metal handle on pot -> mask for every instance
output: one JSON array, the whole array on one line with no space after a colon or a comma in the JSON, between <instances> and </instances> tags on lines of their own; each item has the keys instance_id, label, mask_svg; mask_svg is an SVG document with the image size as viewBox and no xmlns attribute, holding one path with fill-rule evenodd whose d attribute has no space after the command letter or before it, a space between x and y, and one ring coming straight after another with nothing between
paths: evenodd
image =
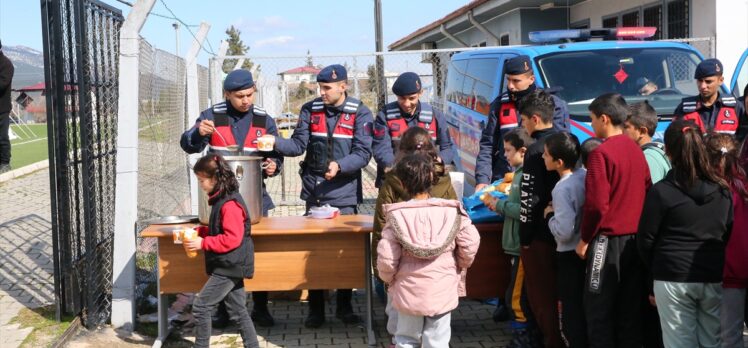
<instances>
[{"instance_id":1,"label":"metal handle on pot","mask_svg":"<svg viewBox=\"0 0 748 348\"><path fill-rule=\"evenodd\" d=\"M237 180L242 180L244 174L244 170L242 165L240 164L238 164L236 170L236 176Z\"/></svg>"}]
</instances>

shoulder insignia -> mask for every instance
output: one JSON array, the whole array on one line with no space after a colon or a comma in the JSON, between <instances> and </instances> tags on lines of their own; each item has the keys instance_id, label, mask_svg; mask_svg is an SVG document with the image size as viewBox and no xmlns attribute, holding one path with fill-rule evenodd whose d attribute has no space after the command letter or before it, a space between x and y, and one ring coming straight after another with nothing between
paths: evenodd
<instances>
[{"instance_id":1,"label":"shoulder insignia","mask_svg":"<svg viewBox=\"0 0 748 348\"><path fill-rule=\"evenodd\" d=\"M227 107L226 102L222 102L220 103L214 104L212 108L213 113L223 114L227 113Z\"/></svg>"}]
</instances>

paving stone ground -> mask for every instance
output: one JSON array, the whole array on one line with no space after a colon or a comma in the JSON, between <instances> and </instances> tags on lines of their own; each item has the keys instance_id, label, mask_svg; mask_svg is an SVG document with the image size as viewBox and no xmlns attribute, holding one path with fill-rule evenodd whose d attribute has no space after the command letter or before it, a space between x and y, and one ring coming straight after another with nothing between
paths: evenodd
<instances>
[{"instance_id":1,"label":"paving stone ground","mask_svg":"<svg viewBox=\"0 0 748 348\"><path fill-rule=\"evenodd\" d=\"M9 323L22 307L33 308L54 303L53 288L54 290L50 212L49 179L48 170L44 169L0 184L0 348L14 348L19 346L32 329L22 329L16 324Z\"/></svg>"}]
</instances>

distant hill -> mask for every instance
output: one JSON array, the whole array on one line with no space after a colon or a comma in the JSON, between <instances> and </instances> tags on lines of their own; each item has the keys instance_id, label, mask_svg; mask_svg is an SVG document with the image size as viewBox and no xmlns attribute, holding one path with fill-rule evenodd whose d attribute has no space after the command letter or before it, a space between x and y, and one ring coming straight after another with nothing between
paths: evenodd
<instances>
[{"instance_id":1,"label":"distant hill","mask_svg":"<svg viewBox=\"0 0 748 348\"><path fill-rule=\"evenodd\" d=\"M2 51L10 60L13 64L15 68L14 76L12 84L13 89L35 84L44 81L44 62L43 53L31 48L23 46L3 46Z\"/></svg>"}]
</instances>

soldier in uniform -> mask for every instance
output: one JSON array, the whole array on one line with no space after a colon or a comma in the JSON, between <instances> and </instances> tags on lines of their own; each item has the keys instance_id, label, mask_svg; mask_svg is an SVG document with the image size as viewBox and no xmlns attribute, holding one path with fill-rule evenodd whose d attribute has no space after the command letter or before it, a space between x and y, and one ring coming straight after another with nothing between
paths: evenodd
<instances>
[{"instance_id":1,"label":"soldier in uniform","mask_svg":"<svg viewBox=\"0 0 748 348\"><path fill-rule=\"evenodd\" d=\"M719 90L724 81L722 63L716 59L706 59L697 66L694 76L700 95L684 98L674 112L675 119L685 119L694 121L701 129L705 133L712 131L719 133L731 134L741 142L748 132L748 122L743 104L737 102L733 96L721 94Z\"/></svg>"},{"instance_id":2,"label":"soldier in uniform","mask_svg":"<svg viewBox=\"0 0 748 348\"><path fill-rule=\"evenodd\" d=\"M426 129L429 133L433 142L438 146L440 158L444 164L452 163L454 155L453 144L449 136L447 125L441 112L435 109L428 103L419 100L423 93L420 77L415 72L405 72L399 76L393 84L392 91L397 97L397 101L385 105L384 109L378 113L375 121L374 130L373 156L377 163L377 175L375 186L380 187L386 170L393 166L401 135L409 128L416 126Z\"/></svg>"},{"instance_id":3,"label":"soldier in uniform","mask_svg":"<svg viewBox=\"0 0 748 348\"><path fill-rule=\"evenodd\" d=\"M518 127L521 121L518 110L524 96L529 94L537 88L530 58L526 55L520 55L505 61L504 66L508 91L498 96L491 104L487 124L482 133L479 150L476 160L475 178L476 182L476 191L481 189L490 183L501 178L511 169L504 155L503 142L503 136L512 129ZM554 129L560 131L569 131L569 115L566 103L556 96L552 95L555 106L553 118Z\"/></svg>"},{"instance_id":4,"label":"soldier in uniform","mask_svg":"<svg viewBox=\"0 0 748 348\"><path fill-rule=\"evenodd\" d=\"M282 167L283 157L273 152L258 152L257 144L258 138L266 134L278 135L275 122L264 109L254 104L256 88L251 73L243 69L233 71L226 76L223 86L225 101L214 105L201 113L193 127L182 134L180 144L183 150L188 153L200 153L207 147L209 153L224 155L234 155L238 154L262 156L267 167L263 173L263 177L271 177L279 174ZM274 326L274 320L267 309L268 297L268 292L254 292L252 296L254 305L251 315L252 320L259 326ZM263 181L263 216L267 216L269 210L275 208L272 200L267 192ZM218 308L218 317L214 319L216 327L225 326L228 320L223 303Z\"/></svg>"},{"instance_id":5,"label":"soldier in uniform","mask_svg":"<svg viewBox=\"0 0 748 348\"><path fill-rule=\"evenodd\" d=\"M274 150L285 156L299 156L306 153L300 169L302 184L301 198L306 202L307 213L311 207L327 205L339 208L341 214L358 214L357 205L362 202L362 170L371 159L372 134L373 118L371 112L361 101L347 95L347 71L342 65L334 64L322 69L317 76L321 96L303 105L299 115L299 122L290 139L276 138ZM309 328L318 328L325 322L323 290L309 290L309 314L305 321L305 326ZM336 316L346 323L358 323L361 319L354 313L351 303L352 289L337 289L337 299Z\"/></svg>"}]
</instances>

